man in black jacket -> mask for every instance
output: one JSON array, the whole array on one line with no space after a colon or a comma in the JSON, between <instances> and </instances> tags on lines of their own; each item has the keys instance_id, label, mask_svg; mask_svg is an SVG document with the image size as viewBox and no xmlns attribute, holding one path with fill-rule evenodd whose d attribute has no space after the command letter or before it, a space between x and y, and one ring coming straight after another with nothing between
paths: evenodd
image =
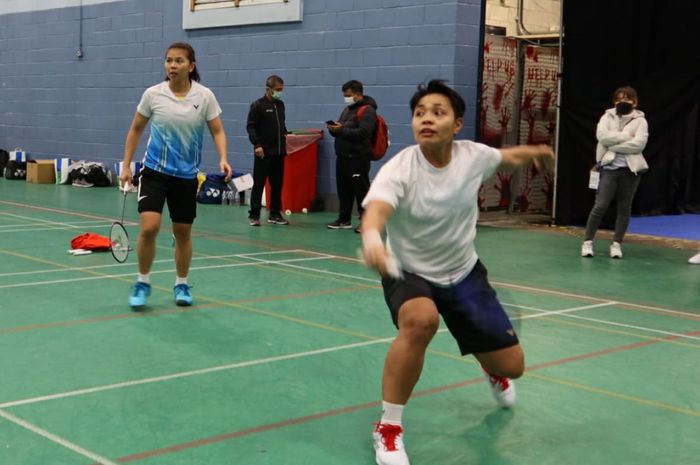
<instances>
[{"instance_id":1,"label":"man in black jacket","mask_svg":"<svg viewBox=\"0 0 700 465\"><path fill-rule=\"evenodd\" d=\"M249 225L254 226L260 226L261 197L267 178L270 183L270 212L266 222L281 225L290 224L281 214L281 195L284 172L284 156L286 156L286 134L288 134L285 123L285 106L281 99L284 86L283 79L275 74L267 78L265 95L251 104L247 121L247 130L250 141L253 145L255 158L253 172L254 184L251 195L249 215Z\"/></svg>"},{"instance_id":2,"label":"man in black jacket","mask_svg":"<svg viewBox=\"0 0 700 465\"><path fill-rule=\"evenodd\" d=\"M352 229L351 217L354 200L357 204L358 212L362 217L363 209L361 204L369 188L369 174L372 151L371 140L376 126L377 116L377 104L371 97L363 95L363 84L355 79L347 82L342 86L342 90L346 106L337 122L327 125L329 132L335 139L335 149L337 157L336 166L336 183L339 200L339 211L338 218L326 226L330 229ZM360 232L359 225L354 232Z\"/></svg>"}]
</instances>

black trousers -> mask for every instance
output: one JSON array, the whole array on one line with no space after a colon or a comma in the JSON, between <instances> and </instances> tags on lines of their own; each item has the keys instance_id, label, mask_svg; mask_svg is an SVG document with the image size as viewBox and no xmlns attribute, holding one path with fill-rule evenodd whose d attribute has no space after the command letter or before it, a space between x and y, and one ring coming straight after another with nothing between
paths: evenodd
<instances>
[{"instance_id":1,"label":"black trousers","mask_svg":"<svg viewBox=\"0 0 700 465\"><path fill-rule=\"evenodd\" d=\"M356 201L359 214L362 216L364 210L361 205L369 189L370 184L369 180L370 162L369 157L338 157L336 164L336 175L337 191L339 199L339 212L338 219L342 222L351 222L352 211L354 202Z\"/></svg>"},{"instance_id":2,"label":"black trousers","mask_svg":"<svg viewBox=\"0 0 700 465\"><path fill-rule=\"evenodd\" d=\"M621 168L614 170L603 170L600 174L600 181L596 196L594 205L588 217L585 233L585 241L593 240L600 224L613 198L617 196L617 211L613 241L621 243L627 230L629 224L633 199L641 178L626 168Z\"/></svg>"},{"instance_id":3,"label":"black trousers","mask_svg":"<svg viewBox=\"0 0 700 465\"><path fill-rule=\"evenodd\" d=\"M284 156L267 156L261 159L255 155L254 160L253 176L254 182L252 190L250 204L249 217L259 218L260 214L262 193L267 179L269 179L270 185L270 205L268 205L271 215L279 215L281 211L281 195L284 173Z\"/></svg>"}]
</instances>

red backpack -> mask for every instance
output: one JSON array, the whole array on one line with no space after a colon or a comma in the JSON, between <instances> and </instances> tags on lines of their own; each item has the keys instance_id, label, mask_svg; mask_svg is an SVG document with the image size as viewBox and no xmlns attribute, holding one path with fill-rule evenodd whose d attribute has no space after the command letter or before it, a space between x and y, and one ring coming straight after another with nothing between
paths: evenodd
<instances>
[{"instance_id":1,"label":"red backpack","mask_svg":"<svg viewBox=\"0 0 700 465\"><path fill-rule=\"evenodd\" d=\"M380 160L386 153L390 144L388 126L384 118L377 113L377 119L375 129L370 142L372 153L371 159L374 161ZM359 108L356 114L357 120L359 122L364 111L370 105L364 105Z\"/></svg>"},{"instance_id":2,"label":"red backpack","mask_svg":"<svg viewBox=\"0 0 700 465\"><path fill-rule=\"evenodd\" d=\"M109 237L102 236L95 233L88 232L75 237L71 241L71 249L80 249L96 251L109 251L111 247L111 242Z\"/></svg>"}]
</instances>

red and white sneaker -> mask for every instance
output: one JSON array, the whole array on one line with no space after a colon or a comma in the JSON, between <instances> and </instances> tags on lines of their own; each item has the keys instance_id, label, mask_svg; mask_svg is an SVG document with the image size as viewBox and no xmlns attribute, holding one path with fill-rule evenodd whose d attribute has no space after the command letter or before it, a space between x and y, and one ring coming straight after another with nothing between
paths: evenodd
<instances>
[{"instance_id":1,"label":"red and white sneaker","mask_svg":"<svg viewBox=\"0 0 700 465\"><path fill-rule=\"evenodd\" d=\"M373 433L373 439L376 456L376 461L377 465L410 465L403 443L403 430L401 426L392 424L378 422Z\"/></svg>"},{"instance_id":2,"label":"red and white sneaker","mask_svg":"<svg viewBox=\"0 0 700 465\"><path fill-rule=\"evenodd\" d=\"M489 373L482 368L493 395L499 406L506 408L510 408L514 406L516 401L516 392L514 382L508 378L495 375Z\"/></svg>"}]
</instances>

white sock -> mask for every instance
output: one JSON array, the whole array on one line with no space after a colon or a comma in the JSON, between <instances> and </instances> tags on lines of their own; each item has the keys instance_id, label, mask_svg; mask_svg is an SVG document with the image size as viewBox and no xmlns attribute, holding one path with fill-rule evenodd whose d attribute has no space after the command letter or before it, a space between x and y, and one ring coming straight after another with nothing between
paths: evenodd
<instances>
[{"instance_id":1,"label":"white sock","mask_svg":"<svg viewBox=\"0 0 700 465\"><path fill-rule=\"evenodd\" d=\"M150 273L144 274L140 274L140 272L137 276L137 281L140 282L148 284L150 284Z\"/></svg>"},{"instance_id":2,"label":"white sock","mask_svg":"<svg viewBox=\"0 0 700 465\"><path fill-rule=\"evenodd\" d=\"M185 277L176 277L176 281L175 284L176 286L182 284L188 284L187 279L189 278Z\"/></svg>"},{"instance_id":3,"label":"white sock","mask_svg":"<svg viewBox=\"0 0 700 465\"><path fill-rule=\"evenodd\" d=\"M405 405L395 404L384 401L382 401L382 410L383 408L382 416L380 422L385 423L397 425L402 425L402 416Z\"/></svg>"}]
</instances>

